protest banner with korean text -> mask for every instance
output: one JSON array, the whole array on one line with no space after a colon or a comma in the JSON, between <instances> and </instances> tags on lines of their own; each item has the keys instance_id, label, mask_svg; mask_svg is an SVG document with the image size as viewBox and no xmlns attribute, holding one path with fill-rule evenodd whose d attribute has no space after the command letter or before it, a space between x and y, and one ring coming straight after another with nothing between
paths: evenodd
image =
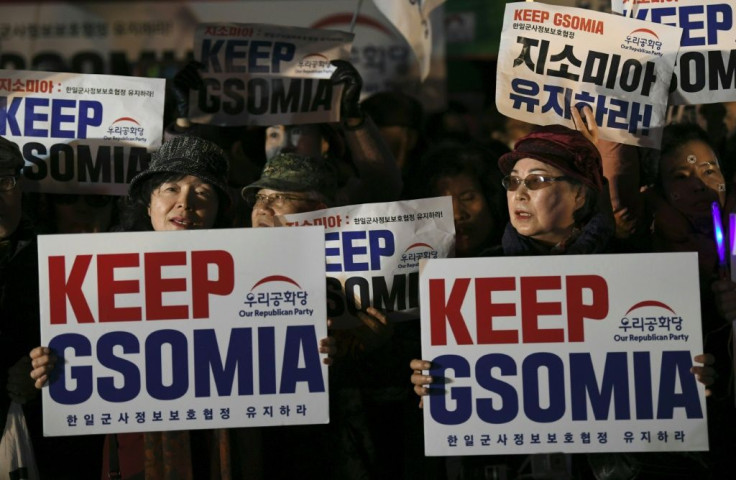
<instances>
[{"instance_id":1,"label":"protest banner with korean text","mask_svg":"<svg viewBox=\"0 0 736 480\"><path fill-rule=\"evenodd\" d=\"M658 148L665 119L668 93L681 33L679 28L582 9L524 2L506 5L497 70L496 105L503 115L539 125L559 124L575 128L570 107L591 106L602 138L619 143Z\"/></svg>"},{"instance_id":2,"label":"protest banner with korean text","mask_svg":"<svg viewBox=\"0 0 736 480\"><path fill-rule=\"evenodd\" d=\"M327 369L318 350L318 340L326 337L324 258L310 253L324 249L324 234L321 228L303 229L244 229L39 236L39 263L42 342L59 355L49 386L43 389L43 430L46 436L327 423L329 419Z\"/></svg>"},{"instance_id":3,"label":"protest banner with korean text","mask_svg":"<svg viewBox=\"0 0 736 480\"><path fill-rule=\"evenodd\" d=\"M197 1L145 1L131 0L124 2L95 1L73 2L20 2L0 4L0 68L164 77L171 78L192 56L195 29L200 23L230 21L286 25L349 31L357 0L287 0ZM364 2L354 26L355 39L350 60L363 77L363 98L384 90L398 90L420 98L428 112L444 109L446 101L446 79L443 4L436 8L429 17L432 28L431 64L429 77L421 83L419 67L406 40L380 12L372 1Z\"/></svg>"},{"instance_id":4,"label":"protest banner with korean text","mask_svg":"<svg viewBox=\"0 0 736 480\"><path fill-rule=\"evenodd\" d=\"M148 165L148 152L159 147L162 138L165 80L103 75L0 70L0 135L19 145L25 159L23 188L27 191L54 193L76 193L122 195L126 194L129 181Z\"/></svg>"},{"instance_id":5,"label":"protest banner with korean text","mask_svg":"<svg viewBox=\"0 0 736 480\"><path fill-rule=\"evenodd\" d=\"M728 0L679 0L675 2L656 2L649 0L612 0L612 11L639 19L682 28L681 46L678 56L670 99L670 104L704 104L736 101L736 30L734 24L735 2Z\"/></svg>"},{"instance_id":6,"label":"protest banner with korean text","mask_svg":"<svg viewBox=\"0 0 736 480\"><path fill-rule=\"evenodd\" d=\"M325 232L328 314L336 328L348 328L360 324L355 312L371 306L389 313L389 320L396 321L418 318L419 301L419 260L426 258L444 258L454 255L455 235L452 202L450 196L427 199L337 207L306 213L285 215L277 218L277 224L291 226L323 225Z\"/></svg>"},{"instance_id":7,"label":"protest banner with korean text","mask_svg":"<svg viewBox=\"0 0 736 480\"><path fill-rule=\"evenodd\" d=\"M429 374L437 377L424 401L425 453L430 456L645 451L701 451L709 449L704 388L690 372L694 356L702 352L697 253L665 254L508 257L424 261L420 267L422 357L433 364Z\"/></svg>"},{"instance_id":8,"label":"protest banner with korean text","mask_svg":"<svg viewBox=\"0 0 736 480\"><path fill-rule=\"evenodd\" d=\"M332 84L330 77L336 68L329 63L332 59L348 59L353 34L338 31L259 24L208 23L197 26L194 49L195 58L204 65L200 72L204 85L202 89L190 93L190 112L193 122L223 125L262 125L337 122L340 118L340 101L343 88Z\"/></svg>"}]
</instances>

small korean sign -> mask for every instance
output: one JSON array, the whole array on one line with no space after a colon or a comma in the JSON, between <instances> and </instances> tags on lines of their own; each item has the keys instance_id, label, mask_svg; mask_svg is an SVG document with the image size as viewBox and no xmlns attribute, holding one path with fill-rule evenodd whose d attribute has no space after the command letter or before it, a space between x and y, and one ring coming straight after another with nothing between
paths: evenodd
<instances>
[{"instance_id":1,"label":"small korean sign","mask_svg":"<svg viewBox=\"0 0 736 480\"><path fill-rule=\"evenodd\" d=\"M540 3L517 2L506 5L497 70L496 104L501 114L539 125L559 124L575 128L570 108L588 106L594 111L601 138L620 143L659 148L666 111L669 86L679 45L681 29L675 27L636 20L584 9L551 6Z\"/></svg>"}]
</instances>

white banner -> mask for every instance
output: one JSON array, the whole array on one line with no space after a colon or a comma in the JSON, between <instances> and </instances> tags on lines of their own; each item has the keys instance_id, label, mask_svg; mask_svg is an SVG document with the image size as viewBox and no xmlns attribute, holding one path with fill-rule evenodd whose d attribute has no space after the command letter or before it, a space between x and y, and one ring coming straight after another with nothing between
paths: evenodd
<instances>
[{"instance_id":1,"label":"white banner","mask_svg":"<svg viewBox=\"0 0 736 480\"><path fill-rule=\"evenodd\" d=\"M429 455L500 455L504 454L663 451L707 451L708 443L704 386L689 372L693 357L702 352L697 253L670 254L515 257L436 260L422 262L420 274L422 358L434 362L430 374L447 380L429 385L432 393L424 399L425 453Z\"/></svg>"},{"instance_id":2,"label":"white banner","mask_svg":"<svg viewBox=\"0 0 736 480\"><path fill-rule=\"evenodd\" d=\"M325 232L328 314L336 328L347 328L355 326L360 322L355 313L370 306L389 313L389 319L394 321L412 319L419 317L419 260L425 258L444 258L454 255L455 233L451 197L438 197L429 199L347 206L277 217L277 224L291 226L323 225Z\"/></svg>"},{"instance_id":3,"label":"white banner","mask_svg":"<svg viewBox=\"0 0 736 480\"><path fill-rule=\"evenodd\" d=\"M348 59L353 34L338 31L259 24L219 24L209 23L198 26L195 36L195 58L204 65L200 73L205 87L191 93L190 109L193 122L223 125L259 125L339 122L342 86L333 87L330 77L336 68L329 63L332 59Z\"/></svg>"},{"instance_id":4,"label":"white banner","mask_svg":"<svg viewBox=\"0 0 736 480\"><path fill-rule=\"evenodd\" d=\"M734 26L734 16L736 5L732 0L679 0L675 2L656 2L649 0L612 0L612 10L630 17L633 9L633 18L680 27L683 31L670 100L671 104L703 104L736 101L736 30Z\"/></svg>"},{"instance_id":5,"label":"white banner","mask_svg":"<svg viewBox=\"0 0 736 480\"><path fill-rule=\"evenodd\" d=\"M325 248L322 228L303 229L247 229L39 236L39 261L42 341L60 356L48 387L43 389L44 433L48 436L325 423L329 422L327 370L318 351L318 340L326 337L324 257L310 254Z\"/></svg>"},{"instance_id":6,"label":"white banner","mask_svg":"<svg viewBox=\"0 0 736 480\"><path fill-rule=\"evenodd\" d=\"M131 77L0 70L0 135L18 144L27 163L23 170L24 190L51 193L87 193L121 195L126 194L129 181L138 173L147 167L147 152L161 145L165 88L165 80Z\"/></svg>"},{"instance_id":7,"label":"white banner","mask_svg":"<svg viewBox=\"0 0 736 480\"><path fill-rule=\"evenodd\" d=\"M588 10L525 2L506 5L497 69L496 103L501 114L539 125L560 124L574 128L570 107L589 105L594 112L602 139L658 149L665 120L668 90L680 39L680 28L635 20Z\"/></svg>"},{"instance_id":8,"label":"white banner","mask_svg":"<svg viewBox=\"0 0 736 480\"><path fill-rule=\"evenodd\" d=\"M419 63L422 81L429 75L432 46L432 24L428 17L434 9L444 2L444 0L373 0L376 6L402 34L412 49Z\"/></svg>"},{"instance_id":9,"label":"white banner","mask_svg":"<svg viewBox=\"0 0 736 480\"><path fill-rule=\"evenodd\" d=\"M59 2L0 4L0 68L22 69L171 77L192 55L194 34L198 24L208 22L240 22L289 25L300 27L348 31L357 0L245 0L241 1L199 1ZM351 54L351 61L364 79L363 95L368 96L380 91L396 89L420 98L429 112L444 109L446 98L444 27L440 6L436 15L431 15L433 33L430 76L421 83L419 68L405 39L371 2L365 1L354 30L356 38Z\"/></svg>"}]
</instances>

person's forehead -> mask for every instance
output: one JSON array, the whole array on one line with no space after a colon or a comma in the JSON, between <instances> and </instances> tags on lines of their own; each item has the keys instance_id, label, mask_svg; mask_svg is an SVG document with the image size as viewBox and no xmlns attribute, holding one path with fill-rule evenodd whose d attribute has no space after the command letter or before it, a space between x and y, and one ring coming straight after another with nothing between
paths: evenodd
<instances>
[{"instance_id":1,"label":"person's forehead","mask_svg":"<svg viewBox=\"0 0 736 480\"><path fill-rule=\"evenodd\" d=\"M278 190L274 190L265 188L260 188L257 193L261 195L282 194L297 194L302 192L295 192Z\"/></svg>"},{"instance_id":2,"label":"person's forehead","mask_svg":"<svg viewBox=\"0 0 736 480\"><path fill-rule=\"evenodd\" d=\"M536 170L549 172L550 171L558 171L557 168L540 160L534 158L526 157L517 161L513 166L512 171L518 171L522 170L527 171L536 171Z\"/></svg>"}]
</instances>

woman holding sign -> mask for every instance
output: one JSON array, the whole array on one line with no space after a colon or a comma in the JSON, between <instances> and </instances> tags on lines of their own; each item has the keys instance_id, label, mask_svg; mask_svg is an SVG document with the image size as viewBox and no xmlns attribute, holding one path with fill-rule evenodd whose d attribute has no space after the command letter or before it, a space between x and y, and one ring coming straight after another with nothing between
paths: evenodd
<instances>
[{"instance_id":1,"label":"woman holding sign","mask_svg":"<svg viewBox=\"0 0 736 480\"><path fill-rule=\"evenodd\" d=\"M593 254L606 253L616 230L602 169L601 156L595 144L596 128L592 119L592 112L587 111L586 116L591 129L582 132L555 125L540 127L517 142L513 151L502 156L497 163L504 177L502 182L507 194L509 220L500 245L484 253L490 256L515 256L565 254ZM639 467L648 466L650 458L638 456L634 459L620 454L609 455L597 454L586 456L593 470L599 473L604 471L615 472L618 476L605 478L634 478ZM409 364L413 372L411 379L416 394L422 396L430 394L428 385L439 380L423 373L431 368L431 363L425 360L414 360ZM698 470L699 466L682 456L666 456L667 462L684 471ZM590 474L584 461L572 467L582 474ZM576 124L583 125L580 115L575 111ZM514 460L504 459L495 461L501 463ZM655 458L653 463L660 464Z\"/></svg>"},{"instance_id":2,"label":"woman holding sign","mask_svg":"<svg viewBox=\"0 0 736 480\"><path fill-rule=\"evenodd\" d=\"M142 230L165 231L219 228L230 225L228 209L231 201L227 191L228 162L224 152L213 143L194 137L181 136L165 143L158 152L154 153L148 169L134 178L129 186L129 207L123 214L123 226L125 230ZM238 454L242 451L255 452L259 449L253 444L238 450L237 444L249 441L246 431L218 429L212 430L154 432L108 435L104 456L103 478L138 478L174 478L219 479L240 478L243 473L236 468L249 460ZM57 358L47 347L37 347L31 353L34 370L30 373L38 389L45 385ZM319 353L333 353L329 340L320 341Z\"/></svg>"}]
</instances>

